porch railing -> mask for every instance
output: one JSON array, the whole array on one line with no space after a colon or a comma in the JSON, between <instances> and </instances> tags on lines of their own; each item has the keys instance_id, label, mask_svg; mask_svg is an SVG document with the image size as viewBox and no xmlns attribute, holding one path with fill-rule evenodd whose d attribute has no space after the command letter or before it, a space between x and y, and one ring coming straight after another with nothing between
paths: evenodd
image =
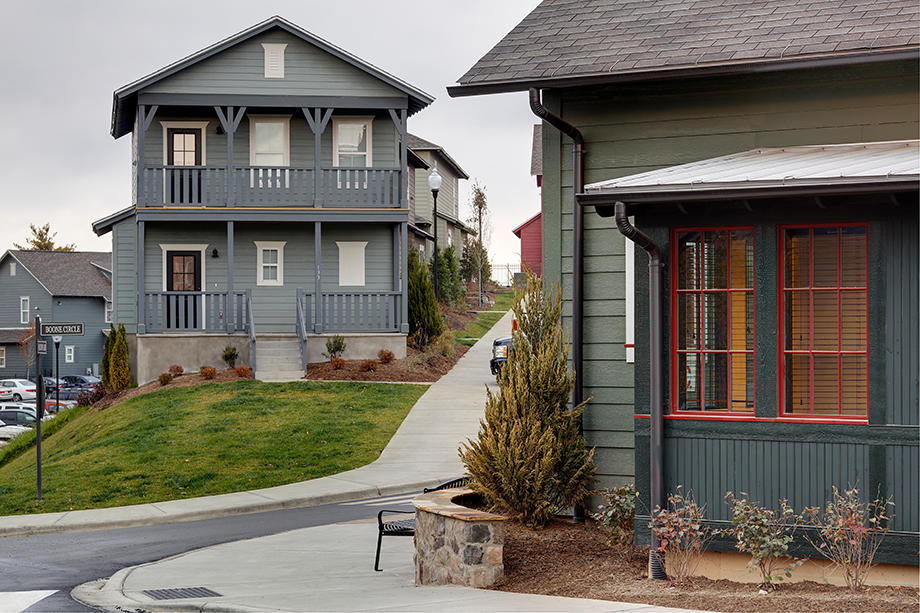
<instances>
[{"instance_id":1,"label":"porch railing","mask_svg":"<svg viewBox=\"0 0 920 613\"><path fill-rule=\"evenodd\" d=\"M312 307L312 294L306 292L298 287L297 293L296 312L296 329L301 356L302 368L306 372L308 358L307 347L307 333L308 329L312 330L312 321L313 308Z\"/></svg>"},{"instance_id":2,"label":"porch railing","mask_svg":"<svg viewBox=\"0 0 920 613\"><path fill-rule=\"evenodd\" d=\"M290 166L280 167L255 166L233 167L228 171L227 166L188 166L157 165L143 167L138 176L137 201L140 206L310 206L334 208L376 208L401 207L401 172L399 168L351 168L323 167L317 177L315 168Z\"/></svg>"},{"instance_id":3,"label":"porch railing","mask_svg":"<svg viewBox=\"0 0 920 613\"><path fill-rule=\"evenodd\" d=\"M321 298L322 332L399 332L402 294L398 291L358 292L323 292Z\"/></svg>"},{"instance_id":4,"label":"porch railing","mask_svg":"<svg viewBox=\"0 0 920 613\"><path fill-rule=\"evenodd\" d=\"M248 330L251 326L251 305L247 300L248 292L244 290L229 292L180 292L176 291L146 292L144 296L146 330L151 333L192 331L207 332L236 332Z\"/></svg>"},{"instance_id":5,"label":"porch railing","mask_svg":"<svg viewBox=\"0 0 920 613\"><path fill-rule=\"evenodd\" d=\"M254 317L252 317L253 310L252 295L251 289L245 291L246 308L250 316L247 321L247 327L250 355L251 366L253 373L253 379L257 378L257 370L256 347L257 341Z\"/></svg>"}]
</instances>

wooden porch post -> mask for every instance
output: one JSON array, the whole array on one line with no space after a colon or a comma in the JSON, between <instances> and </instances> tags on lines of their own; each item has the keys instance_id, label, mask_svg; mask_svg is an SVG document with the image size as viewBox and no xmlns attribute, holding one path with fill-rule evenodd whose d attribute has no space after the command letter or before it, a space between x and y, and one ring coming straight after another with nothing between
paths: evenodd
<instances>
[{"instance_id":1,"label":"wooden porch post","mask_svg":"<svg viewBox=\"0 0 920 613\"><path fill-rule=\"evenodd\" d=\"M323 330L323 323L324 319L322 293L322 280L321 276L322 256L322 223L318 221L314 223L314 257L315 279L315 302L314 331L320 334Z\"/></svg>"},{"instance_id":2,"label":"wooden porch post","mask_svg":"<svg viewBox=\"0 0 920 613\"><path fill-rule=\"evenodd\" d=\"M137 263L136 267L137 273L137 333L142 334L146 333L146 329L145 294L144 295L145 281L144 257L145 249L145 221L137 221Z\"/></svg>"},{"instance_id":3,"label":"wooden porch post","mask_svg":"<svg viewBox=\"0 0 920 613\"><path fill-rule=\"evenodd\" d=\"M400 139L399 154L400 152L400 189L398 207L408 207L407 190L408 181L407 148L407 109L402 109L396 110L392 109L388 109L391 119L395 126Z\"/></svg>"},{"instance_id":4,"label":"wooden porch post","mask_svg":"<svg viewBox=\"0 0 920 613\"><path fill-rule=\"evenodd\" d=\"M235 233L234 221L228 221L226 231L227 231L226 248L227 256L227 292L226 305L224 310L226 327L228 334L234 332L236 319L234 311L235 302L233 294L234 286L234 231Z\"/></svg>"},{"instance_id":5,"label":"wooden porch post","mask_svg":"<svg viewBox=\"0 0 920 613\"><path fill-rule=\"evenodd\" d=\"M321 159L321 146L322 136L333 111L332 107L324 110L320 108L311 109L303 106L301 109L314 136L314 174L313 207L322 207L322 201L319 195L321 182L321 172L322 168Z\"/></svg>"},{"instance_id":6,"label":"wooden porch post","mask_svg":"<svg viewBox=\"0 0 920 613\"><path fill-rule=\"evenodd\" d=\"M236 182L234 181L233 172L234 157L233 148L234 136L247 107L243 106L239 107L235 114L233 106L226 106L226 115L220 106L214 106L215 111L227 137L226 181L225 180L227 206L234 206L236 198L235 189Z\"/></svg>"},{"instance_id":7,"label":"wooden porch post","mask_svg":"<svg viewBox=\"0 0 920 613\"><path fill-rule=\"evenodd\" d=\"M137 149L135 162L136 192L136 200L135 204L151 204L145 199L144 186L144 172L145 158L144 153L145 139L145 135L158 109L157 105L151 106L148 113L146 105L138 105L137 110L137 117L138 115L136 141Z\"/></svg>"},{"instance_id":8,"label":"wooden porch post","mask_svg":"<svg viewBox=\"0 0 920 613\"><path fill-rule=\"evenodd\" d=\"M401 249L400 251L399 260L402 272L402 278L400 288L402 293L401 308L401 321L400 332L407 335L409 331L408 308L408 266L407 262L408 246L408 226L407 222L402 222L399 227Z\"/></svg>"}]
</instances>

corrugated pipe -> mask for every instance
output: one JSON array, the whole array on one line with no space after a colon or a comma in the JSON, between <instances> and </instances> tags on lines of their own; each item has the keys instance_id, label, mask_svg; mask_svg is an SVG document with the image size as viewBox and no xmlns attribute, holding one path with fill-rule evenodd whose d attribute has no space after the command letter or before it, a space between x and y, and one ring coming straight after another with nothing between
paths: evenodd
<instances>
[{"instance_id":1,"label":"corrugated pipe","mask_svg":"<svg viewBox=\"0 0 920 613\"><path fill-rule=\"evenodd\" d=\"M650 377L650 470L649 479L650 509L653 513L656 508L663 507L662 464L663 455L662 380L661 332L662 326L661 299L661 277L662 265L660 248L652 239L629 223L624 202L615 202L615 221L620 232L648 253L649 259L649 345ZM666 579L662 555L658 550L658 540L653 533L650 540L649 571L651 579Z\"/></svg>"},{"instance_id":2,"label":"corrugated pipe","mask_svg":"<svg viewBox=\"0 0 920 613\"><path fill-rule=\"evenodd\" d=\"M584 229L583 213L574 196L584 191L584 139L582 134L576 127L550 111L542 105L540 91L532 87L529 91L530 108L535 115L574 140L573 181L573 198L572 209L574 220L573 260L572 357L575 377L572 402L574 406L584 401L583 386L583 239ZM585 515L584 508L579 505L574 508L573 520L577 523L584 522ZM579 420L579 434L583 434L583 424Z\"/></svg>"}]
</instances>

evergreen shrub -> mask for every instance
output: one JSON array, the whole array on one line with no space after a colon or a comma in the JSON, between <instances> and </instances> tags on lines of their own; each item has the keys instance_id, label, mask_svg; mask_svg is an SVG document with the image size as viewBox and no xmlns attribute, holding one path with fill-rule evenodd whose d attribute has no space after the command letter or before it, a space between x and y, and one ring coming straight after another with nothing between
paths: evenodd
<instances>
[{"instance_id":1,"label":"evergreen shrub","mask_svg":"<svg viewBox=\"0 0 920 613\"><path fill-rule=\"evenodd\" d=\"M326 340L326 352L322 353L327 358L332 359L339 358L344 352L346 348L346 343L344 337L340 335L335 335Z\"/></svg>"},{"instance_id":2,"label":"evergreen shrub","mask_svg":"<svg viewBox=\"0 0 920 613\"><path fill-rule=\"evenodd\" d=\"M109 377L109 389L114 392L119 392L129 387L131 383L127 343L125 329L123 324L119 324L117 331L115 340L113 344L108 373Z\"/></svg>"},{"instance_id":3,"label":"evergreen shrub","mask_svg":"<svg viewBox=\"0 0 920 613\"><path fill-rule=\"evenodd\" d=\"M413 248L410 252L408 258L408 309L410 332L409 343L421 350L433 339L440 335L443 328L443 321L438 310L432 283L427 268L422 264L418 250Z\"/></svg>"},{"instance_id":4,"label":"evergreen shrub","mask_svg":"<svg viewBox=\"0 0 920 613\"><path fill-rule=\"evenodd\" d=\"M100 369L100 377L102 381L106 386L110 386L109 373L109 368L112 352L117 334L117 331L114 324L110 323L110 331L106 338L104 346L104 353Z\"/></svg>"},{"instance_id":5,"label":"evergreen shrub","mask_svg":"<svg viewBox=\"0 0 920 613\"><path fill-rule=\"evenodd\" d=\"M237 348L232 345L228 345L223 349L222 356L222 360L227 364L229 368L234 368L236 361L239 357L239 353Z\"/></svg>"}]
</instances>

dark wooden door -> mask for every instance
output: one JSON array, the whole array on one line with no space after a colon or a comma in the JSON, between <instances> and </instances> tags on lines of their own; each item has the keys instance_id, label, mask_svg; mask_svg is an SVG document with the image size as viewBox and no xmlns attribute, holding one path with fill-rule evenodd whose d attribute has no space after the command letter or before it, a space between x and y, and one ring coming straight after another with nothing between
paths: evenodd
<instances>
[{"instance_id":1,"label":"dark wooden door","mask_svg":"<svg viewBox=\"0 0 920 613\"><path fill-rule=\"evenodd\" d=\"M166 276L167 282L167 319L167 327L174 329L197 329L203 326L202 316L201 273L201 253L196 251L168 251Z\"/></svg>"},{"instance_id":2,"label":"dark wooden door","mask_svg":"<svg viewBox=\"0 0 920 613\"><path fill-rule=\"evenodd\" d=\"M202 164L202 133L200 128L167 128L167 163L168 169L166 173L167 191L170 197L169 204L200 204L202 200L201 189L201 172L199 168Z\"/></svg>"}]
</instances>

